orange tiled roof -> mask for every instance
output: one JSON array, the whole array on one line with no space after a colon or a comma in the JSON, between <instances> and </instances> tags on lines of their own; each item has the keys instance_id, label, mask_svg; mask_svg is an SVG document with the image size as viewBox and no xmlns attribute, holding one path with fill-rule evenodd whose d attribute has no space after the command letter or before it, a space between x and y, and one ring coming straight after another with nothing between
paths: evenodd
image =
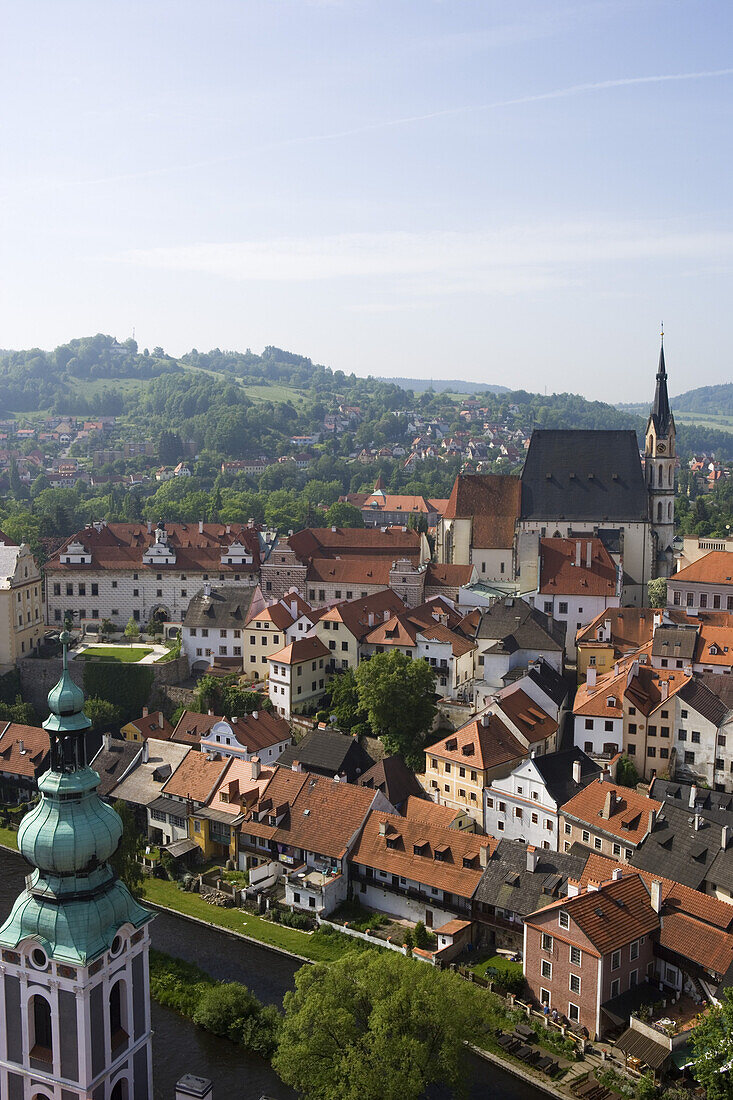
<instances>
[{"instance_id":1,"label":"orange tiled roof","mask_svg":"<svg viewBox=\"0 0 733 1100\"><path fill-rule=\"evenodd\" d=\"M700 625L694 659L696 663L708 665L721 665L726 667L733 664L733 616L731 616L732 626L720 626L705 622Z\"/></svg>"},{"instance_id":2,"label":"orange tiled roof","mask_svg":"<svg viewBox=\"0 0 733 1100\"><path fill-rule=\"evenodd\" d=\"M474 566L470 564L443 564L430 562L426 567L425 587L444 587L457 588L469 584L474 573Z\"/></svg>"},{"instance_id":3,"label":"orange tiled roof","mask_svg":"<svg viewBox=\"0 0 733 1100\"><path fill-rule=\"evenodd\" d=\"M402 816L412 821L422 822L424 824L450 828L453 822L462 815L461 811L447 806L440 805L428 799L410 795L405 804Z\"/></svg>"},{"instance_id":4,"label":"orange tiled roof","mask_svg":"<svg viewBox=\"0 0 733 1100\"><path fill-rule=\"evenodd\" d=\"M535 743L545 740L557 732L558 724L528 695L521 688L505 694L498 700L496 705L514 724L531 743Z\"/></svg>"},{"instance_id":5,"label":"orange tiled roof","mask_svg":"<svg viewBox=\"0 0 733 1100\"><path fill-rule=\"evenodd\" d=\"M571 898L564 898L525 919L527 923L536 927L543 927L540 923L533 922L532 917L546 914L548 910L560 907L569 912L571 919L588 938L601 956L619 948L644 935L648 935L659 928L660 923L658 915L651 906L649 894L640 875L632 874L609 883L599 890L587 891Z\"/></svg>"},{"instance_id":6,"label":"orange tiled roof","mask_svg":"<svg viewBox=\"0 0 733 1100\"><path fill-rule=\"evenodd\" d=\"M268 656L268 661L288 665L293 665L329 656L329 651L320 638L314 637L296 639L283 648Z\"/></svg>"},{"instance_id":7,"label":"orange tiled roof","mask_svg":"<svg viewBox=\"0 0 733 1100\"><path fill-rule=\"evenodd\" d=\"M156 711L127 723L126 725L134 727L137 732L145 739L150 738L165 740L171 740L174 730L174 728L161 711Z\"/></svg>"},{"instance_id":8,"label":"orange tiled roof","mask_svg":"<svg viewBox=\"0 0 733 1100\"><path fill-rule=\"evenodd\" d=\"M248 620L246 626L254 622L272 622L279 630L285 630L293 624L294 620L290 612L283 604L279 602L265 608Z\"/></svg>"},{"instance_id":9,"label":"orange tiled roof","mask_svg":"<svg viewBox=\"0 0 733 1100\"><path fill-rule=\"evenodd\" d=\"M388 618L394 613L404 610L404 604L393 590L387 588L364 597L340 603L325 611L320 618L325 620L342 622L357 640L362 640L380 622L385 621L385 614Z\"/></svg>"},{"instance_id":10,"label":"orange tiled roof","mask_svg":"<svg viewBox=\"0 0 733 1100\"><path fill-rule=\"evenodd\" d=\"M560 813L574 818L581 822L615 836L632 845L638 845L649 831L649 814L653 811L656 815L662 808L662 803L638 792L634 789L611 783L599 776L560 808ZM605 817L605 808L609 794L611 798L609 815Z\"/></svg>"},{"instance_id":11,"label":"orange tiled roof","mask_svg":"<svg viewBox=\"0 0 733 1100\"><path fill-rule=\"evenodd\" d=\"M186 755L163 787L162 793L192 800L197 803L206 804L215 792L232 761L231 757L225 759L218 755L211 756L192 749Z\"/></svg>"},{"instance_id":12,"label":"orange tiled roof","mask_svg":"<svg viewBox=\"0 0 733 1100\"><path fill-rule=\"evenodd\" d=\"M426 749L426 756L433 756L476 769L485 770L516 760L517 762L528 755L528 751L514 736L496 714L488 713L473 720L455 732Z\"/></svg>"},{"instance_id":13,"label":"orange tiled roof","mask_svg":"<svg viewBox=\"0 0 733 1100\"><path fill-rule=\"evenodd\" d=\"M733 555L728 551L711 551L667 579L670 583L674 584L678 581L688 583L709 583L728 586L733 584Z\"/></svg>"},{"instance_id":14,"label":"orange tiled roof","mask_svg":"<svg viewBox=\"0 0 733 1100\"><path fill-rule=\"evenodd\" d=\"M49 734L44 729L11 722L0 722L0 771L33 779L44 763L50 750Z\"/></svg>"},{"instance_id":15,"label":"orange tiled roof","mask_svg":"<svg viewBox=\"0 0 733 1100\"><path fill-rule=\"evenodd\" d=\"M417 557L420 553L420 536L417 532L398 526L384 529L378 528L306 528L287 538L289 546L302 561L312 558L377 557L383 556L391 562L396 557Z\"/></svg>"},{"instance_id":16,"label":"orange tiled roof","mask_svg":"<svg viewBox=\"0 0 733 1100\"><path fill-rule=\"evenodd\" d=\"M434 824L428 824L373 810L369 814L350 857L350 862L394 874L428 886L444 890L464 898L472 898L483 872L480 862L480 848L487 845L490 857L498 844L496 838L461 832Z\"/></svg>"},{"instance_id":17,"label":"orange tiled roof","mask_svg":"<svg viewBox=\"0 0 733 1100\"><path fill-rule=\"evenodd\" d=\"M242 812L243 804L251 805L259 800L275 773L275 767L262 768L257 779L252 778L254 769L252 762L233 758L230 766L218 785L210 804L213 809L221 810L236 816Z\"/></svg>"},{"instance_id":18,"label":"orange tiled roof","mask_svg":"<svg viewBox=\"0 0 733 1100\"><path fill-rule=\"evenodd\" d=\"M377 585L388 586L391 566L394 559L351 556L345 559L325 558L314 558L310 560L306 576L307 581L331 584L364 584L370 586ZM412 564L417 564L417 558L409 554Z\"/></svg>"},{"instance_id":19,"label":"orange tiled roof","mask_svg":"<svg viewBox=\"0 0 733 1100\"><path fill-rule=\"evenodd\" d=\"M655 610L650 608L622 607L624 608L608 608L602 611L586 626L576 633L576 641L580 644L587 643L591 644L596 643L599 629L603 627L607 619L611 625L611 638L618 656L636 649L650 641L653 635Z\"/></svg>"},{"instance_id":20,"label":"orange tiled roof","mask_svg":"<svg viewBox=\"0 0 733 1100\"><path fill-rule=\"evenodd\" d=\"M547 594L613 597L616 593L616 567L602 541L596 538L541 538L540 543L541 566L540 579L540 593ZM590 549L590 568L587 563ZM579 555L580 565L575 565Z\"/></svg>"},{"instance_id":21,"label":"orange tiled roof","mask_svg":"<svg viewBox=\"0 0 733 1100\"><path fill-rule=\"evenodd\" d=\"M457 475L444 513L445 519L459 519L464 518L472 520L472 544L476 549L503 548L509 549L513 546L516 522L519 517L521 502L521 481L518 476L490 474L486 475Z\"/></svg>"}]
</instances>

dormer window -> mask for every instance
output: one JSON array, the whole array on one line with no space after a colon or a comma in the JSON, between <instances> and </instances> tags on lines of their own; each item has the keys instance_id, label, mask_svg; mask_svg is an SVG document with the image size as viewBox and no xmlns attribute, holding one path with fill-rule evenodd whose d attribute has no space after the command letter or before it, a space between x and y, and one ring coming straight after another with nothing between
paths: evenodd
<instances>
[{"instance_id":1,"label":"dormer window","mask_svg":"<svg viewBox=\"0 0 733 1100\"><path fill-rule=\"evenodd\" d=\"M616 697L611 695L607 697L606 702L606 706L610 708L615 707L616 703Z\"/></svg>"},{"instance_id":2,"label":"dormer window","mask_svg":"<svg viewBox=\"0 0 733 1100\"><path fill-rule=\"evenodd\" d=\"M562 929L568 930L570 926L570 920L569 913L564 910L560 910L559 915L559 927Z\"/></svg>"}]
</instances>

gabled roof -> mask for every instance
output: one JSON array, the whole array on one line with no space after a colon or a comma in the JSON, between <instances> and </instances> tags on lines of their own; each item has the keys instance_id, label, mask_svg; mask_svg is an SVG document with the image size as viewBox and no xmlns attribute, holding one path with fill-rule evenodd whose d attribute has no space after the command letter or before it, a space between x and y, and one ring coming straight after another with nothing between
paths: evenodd
<instances>
[{"instance_id":1,"label":"gabled roof","mask_svg":"<svg viewBox=\"0 0 733 1100\"><path fill-rule=\"evenodd\" d=\"M578 748L562 752L548 753L533 758L532 763L542 778L546 789L558 807L563 806L582 789L599 776L601 769L599 765ZM576 783L573 777L573 768L576 763L580 763L580 782Z\"/></svg>"},{"instance_id":2,"label":"gabled roof","mask_svg":"<svg viewBox=\"0 0 733 1100\"><path fill-rule=\"evenodd\" d=\"M521 520L573 520L606 522L648 521L648 495L642 471L636 432L632 430L559 430L533 430L521 478L522 486Z\"/></svg>"},{"instance_id":3,"label":"gabled roof","mask_svg":"<svg viewBox=\"0 0 733 1100\"><path fill-rule=\"evenodd\" d=\"M28 778L36 778L40 770L44 770L50 750L49 734L45 729L11 722L0 721L0 772Z\"/></svg>"},{"instance_id":4,"label":"gabled roof","mask_svg":"<svg viewBox=\"0 0 733 1100\"><path fill-rule=\"evenodd\" d=\"M668 578L668 582L675 585L679 583L708 583L726 586L733 585L733 555L728 551L711 551Z\"/></svg>"},{"instance_id":5,"label":"gabled roof","mask_svg":"<svg viewBox=\"0 0 733 1100\"><path fill-rule=\"evenodd\" d=\"M562 675L555 670L544 658L540 658L529 667L527 674L528 678L533 681L556 706L560 707L568 696L569 692L568 684Z\"/></svg>"},{"instance_id":6,"label":"gabled roof","mask_svg":"<svg viewBox=\"0 0 733 1100\"><path fill-rule=\"evenodd\" d=\"M301 639L296 639L280 650L268 655L268 661L288 665L294 665L328 656L329 651L320 638L315 636Z\"/></svg>"},{"instance_id":7,"label":"gabled roof","mask_svg":"<svg viewBox=\"0 0 733 1100\"><path fill-rule=\"evenodd\" d=\"M388 587L393 558L360 556L353 555L343 559L326 557L314 558L309 561L306 577L307 581L329 584L364 584L368 586L379 585ZM409 559L413 565L417 565L417 557L410 554Z\"/></svg>"},{"instance_id":8,"label":"gabled roof","mask_svg":"<svg viewBox=\"0 0 733 1100\"><path fill-rule=\"evenodd\" d=\"M655 777L650 786L651 795L667 804L690 813L700 813L707 819L733 828L733 793L713 789L678 780L666 780Z\"/></svg>"},{"instance_id":9,"label":"gabled roof","mask_svg":"<svg viewBox=\"0 0 733 1100\"><path fill-rule=\"evenodd\" d=\"M142 756L133 771L114 787L114 796L134 805L147 806L160 796L164 785L181 762L189 750L186 745L152 738L148 740L148 761L143 761Z\"/></svg>"},{"instance_id":10,"label":"gabled roof","mask_svg":"<svg viewBox=\"0 0 733 1100\"><path fill-rule=\"evenodd\" d=\"M404 817L411 821L421 822L426 825L437 825L441 827L453 828L456 821L465 816L465 811L438 804L425 797L423 792L421 796L413 795L409 796L401 812Z\"/></svg>"},{"instance_id":11,"label":"gabled roof","mask_svg":"<svg viewBox=\"0 0 733 1100\"><path fill-rule=\"evenodd\" d=\"M616 837L632 847L640 843L650 829L650 814L657 816L662 809L662 803L633 789L612 783L599 777L586 786L561 807L561 813L582 823L587 823L592 830L599 830Z\"/></svg>"},{"instance_id":12,"label":"gabled roof","mask_svg":"<svg viewBox=\"0 0 733 1100\"><path fill-rule=\"evenodd\" d=\"M312 769L334 775L347 774L364 775L375 763L354 737L331 728L316 728L308 733L295 745L288 746L277 762L284 767L288 767L297 762L306 770Z\"/></svg>"},{"instance_id":13,"label":"gabled roof","mask_svg":"<svg viewBox=\"0 0 733 1100\"><path fill-rule=\"evenodd\" d=\"M699 664L728 667L733 666L733 616L730 616L730 625L720 625L708 622L702 622L698 634L698 642L694 658L695 662Z\"/></svg>"},{"instance_id":14,"label":"gabled roof","mask_svg":"<svg viewBox=\"0 0 733 1100\"><path fill-rule=\"evenodd\" d=\"M662 624L655 631L652 644L652 656L686 660L691 662L695 653L697 642L697 626L670 625Z\"/></svg>"},{"instance_id":15,"label":"gabled roof","mask_svg":"<svg viewBox=\"0 0 733 1100\"><path fill-rule=\"evenodd\" d=\"M418 532L401 526L382 528L306 528L288 537L289 546L303 562L311 558L342 557L385 557L391 561L396 557L420 557L421 538Z\"/></svg>"},{"instance_id":16,"label":"gabled roof","mask_svg":"<svg viewBox=\"0 0 733 1100\"><path fill-rule=\"evenodd\" d=\"M598 641L597 634L602 631L607 620L610 624L610 633L612 642L618 655L635 650L651 640L654 630L655 609L647 608L624 607L620 608L608 608L602 611L586 626L577 632L576 639L578 643L594 643Z\"/></svg>"},{"instance_id":17,"label":"gabled roof","mask_svg":"<svg viewBox=\"0 0 733 1100\"><path fill-rule=\"evenodd\" d=\"M161 793L165 795L172 795L203 804L208 803L221 781L231 762L231 757L224 758L217 754L211 754L190 750L183 759L164 786Z\"/></svg>"},{"instance_id":18,"label":"gabled roof","mask_svg":"<svg viewBox=\"0 0 733 1100\"><path fill-rule=\"evenodd\" d=\"M531 744L535 744L545 740L557 732L558 728L557 722L550 716L530 697L520 687L500 696L494 705L498 710L506 716Z\"/></svg>"},{"instance_id":19,"label":"gabled roof","mask_svg":"<svg viewBox=\"0 0 733 1100\"><path fill-rule=\"evenodd\" d=\"M285 630L292 625L295 620L289 609L281 602L277 602L262 609L250 617L246 621L246 626L253 622L272 622L274 626L281 630Z\"/></svg>"},{"instance_id":20,"label":"gabled roof","mask_svg":"<svg viewBox=\"0 0 733 1100\"><path fill-rule=\"evenodd\" d=\"M476 640L496 639L505 650L512 652L523 649L550 652L562 652L564 648L565 624L550 620L545 614L518 597L508 597L493 603L490 607L478 609L474 636Z\"/></svg>"},{"instance_id":21,"label":"gabled roof","mask_svg":"<svg viewBox=\"0 0 733 1100\"><path fill-rule=\"evenodd\" d=\"M657 874L662 874L694 889L699 889L706 879L714 861L721 851L721 827L702 817L698 820L699 828L695 830L695 815L688 810L683 810L666 803L658 815L654 828L641 846L633 853L631 861L633 866ZM722 883L722 878L715 878L716 882Z\"/></svg>"},{"instance_id":22,"label":"gabled roof","mask_svg":"<svg viewBox=\"0 0 733 1100\"><path fill-rule=\"evenodd\" d=\"M540 575L539 590L542 595L578 595L610 598L616 596L616 566L600 538L542 538L540 542Z\"/></svg>"},{"instance_id":23,"label":"gabled roof","mask_svg":"<svg viewBox=\"0 0 733 1100\"><path fill-rule=\"evenodd\" d=\"M380 790L395 808L401 809L410 798L424 800L424 792L414 772L408 768L402 756L398 754L385 757L366 770L358 779L358 785Z\"/></svg>"},{"instance_id":24,"label":"gabled roof","mask_svg":"<svg viewBox=\"0 0 733 1100\"><path fill-rule=\"evenodd\" d=\"M719 727L733 707L733 677L714 673L707 674L698 674L686 683L680 690L680 698L693 709Z\"/></svg>"},{"instance_id":25,"label":"gabled roof","mask_svg":"<svg viewBox=\"0 0 733 1100\"><path fill-rule=\"evenodd\" d=\"M393 614L404 610L404 603L392 589L388 588L364 597L340 603L324 611L321 620L342 622L357 640L362 641L377 624Z\"/></svg>"},{"instance_id":26,"label":"gabled roof","mask_svg":"<svg viewBox=\"0 0 733 1100\"><path fill-rule=\"evenodd\" d=\"M601 957L633 941L658 929L660 925L659 917L652 907L649 893L640 875L631 874L604 885L601 889L588 891L554 904L569 913L571 920L590 941ZM542 915L543 910L527 917L527 923L533 924L533 916Z\"/></svg>"},{"instance_id":27,"label":"gabled roof","mask_svg":"<svg viewBox=\"0 0 733 1100\"><path fill-rule=\"evenodd\" d=\"M527 846L521 841L501 839L484 871L475 896L477 901L487 903L522 916L529 914L566 895L568 878L577 879L581 874L585 860L585 856L537 848L535 870L528 870L528 857Z\"/></svg>"},{"instance_id":28,"label":"gabled roof","mask_svg":"<svg viewBox=\"0 0 733 1100\"><path fill-rule=\"evenodd\" d=\"M423 885L444 890L463 898L473 897L482 875L480 863L480 848L485 845L491 853L498 842L492 837L482 837L433 824L429 825L372 809L368 816L350 856L350 862L400 876Z\"/></svg>"},{"instance_id":29,"label":"gabled roof","mask_svg":"<svg viewBox=\"0 0 733 1100\"><path fill-rule=\"evenodd\" d=\"M510 731L497 714L489 712L468 723L455 732L426 748L426 756L434 756L460 764L470 768L485 770L522 759L528 755L528 751Z\"/></svg>"},{"instance_id":30,"label":"gabled roof","mask_svg":"<svg viewBox=\"0 0 733 1100\"><path fill-rule=\"evenodd\" d=\"M460 475L456 477L444 514L446 519L472 519L471 545L476 549L509 549L513 546L516 521L520 511L521 483L519 478L511 475Z\"/></svg>"},{"instance_id":31,"label":"gabled roof","mask_svg":"<svg viewBox=\"0 0 733 1100\"><path fill-rule=\"evenodd\" d=\"M175 729L161 711L156 711L142 716L125 724L124 729L133 728L144 739L170 740Z\"/></svg>"},{"instance_id":32,"label":"gabled roof","mask_svg":"<svg viewBox=\"0 0 733 1100\"><path fill-rule=\"evenodd\" d=\"M471 564L443 564L431 562L427 564L425 575L425 587L432 588L459 588L469 584L474 574L475 566Z\"/></svg>"},{"instance_id":33,"label":"gabled roof","mask_svg":"<svg viewBox=\"0 0 733 1100\"><path fill-rule=\"evenodd\" d=\"M230 728L238 744L249 753L256 753L293 738L288 721L271 711L261 710L236 717L236 721L232 718L218 718L216 722L225 722ZM203 739L208 739L206 734Z\"/></svg>"}]
</instances>

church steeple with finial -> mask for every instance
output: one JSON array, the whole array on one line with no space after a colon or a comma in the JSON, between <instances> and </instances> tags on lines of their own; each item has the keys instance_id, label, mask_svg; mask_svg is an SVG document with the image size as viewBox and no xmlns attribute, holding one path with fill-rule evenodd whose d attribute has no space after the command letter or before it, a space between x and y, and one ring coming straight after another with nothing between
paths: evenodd
<instances>
[{"instance_id":1,"label":"church steeple with finial","mask_svg":"<svg viewBox=\"0 0 733 1100\"><path fill-rule=\"evenodd\" d=\"M83 710L85 693L72 681L68 661L69 632L60 634L63 651L61 678L48 694L49 715L43 724L51 741L50 768L39 780L40 801L22 820L18 833L18 848L33 869L0 932L0 1001L5 1007L4 1039L0 1041L0 1096L12 1100L38 1095L56 1100L125 1100L152 1095L152 1072L148 958L150 913L135 900L109 864L122 836L121 818L96 794L101 778L87 763L86 734L91 725Z\"/></svg>"},{"instance_id":2,"label":"church steeple with finial","mask_svg":"<svg viewBox=\"0 0 733 1100\"><path fill-rule=\"evenodd\" d=\"M659 358L654 399L647 424L645 440L645 472L649 494L650 517L655 544L655 575L665 577L671 575L673 562L674 513L676 450L676 429L669 402L664 346L664 331L662 326Z\"/></svg>"}]
</instances>

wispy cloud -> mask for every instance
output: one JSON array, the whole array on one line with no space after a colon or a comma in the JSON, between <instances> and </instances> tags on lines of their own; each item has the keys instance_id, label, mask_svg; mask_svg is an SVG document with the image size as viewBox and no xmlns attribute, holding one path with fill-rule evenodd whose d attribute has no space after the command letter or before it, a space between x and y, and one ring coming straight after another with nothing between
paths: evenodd
<instances>
[{"instance_id":1,"label":"wispy cloud","mask_svg":"<svg viewBox=\"0 0 733 1100\"><path fill-rule=\"evenodd\" d=\"M249 146L234 153L194 161L184 164L166 165L142 171L97 178L67 181L65 186L89 186L131 181L158 176L172 172L184 172L230 163L280 149L334 141L451 117L492 111L541 102L564 99L616 89L638 86L717 79L732 76L733 68L723 68L687 72L625 77L600 81L580 83L556 89L478 103L462 105L365 123L357 126L312 134L300 135L253 147Z\"/></svg>"},{"instance_id":2,"label":"wispy cloud","mask_svg":"<svg viewBox=\"0 0 733 1100\"><path fill-rule=\"evenodd\" d=\"M417 233L399 232L353 233L315 237L280 238L227 243L209 243L128 251L109 259L153 269L192 272L231 280L284 283L365 279L394 280L406 296L470 291L515 293L581 280L601 264L634 263L662 260L721 264L733 259L733 232L694 232L632 224L575 223L506 227L474 233L444 232Z\"/></svg>"}]
</instances>

